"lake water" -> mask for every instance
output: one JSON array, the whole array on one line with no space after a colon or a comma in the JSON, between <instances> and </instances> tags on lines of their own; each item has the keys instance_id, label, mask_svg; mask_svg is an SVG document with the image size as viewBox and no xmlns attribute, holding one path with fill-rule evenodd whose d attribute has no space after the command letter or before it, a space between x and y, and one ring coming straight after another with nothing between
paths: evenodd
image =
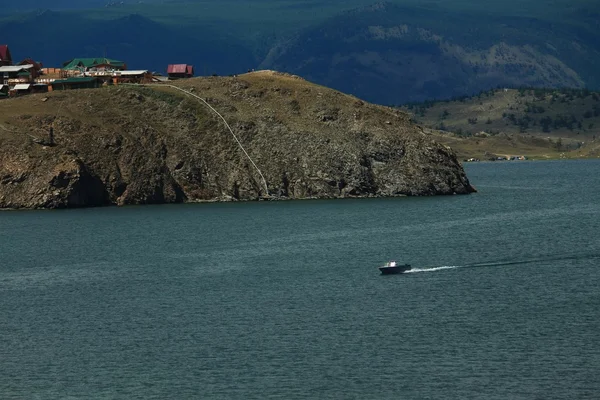
<instances>
[{"instance_id":1,"label":"lake water","mask_svg":"<svg viewBox=\"0 0 600 400\"><path fill-rule=\"evenodd\" d=\"M102 398L319 399L587 399L600 398L600 160L583 161L482 163L466 165L467 173L479 193L467 196L411 198L178 205L0 213L0 397L4 399ZM412 264L416 272L382 277L376 268L391 259Z\"/></svg>"}]
</instances>

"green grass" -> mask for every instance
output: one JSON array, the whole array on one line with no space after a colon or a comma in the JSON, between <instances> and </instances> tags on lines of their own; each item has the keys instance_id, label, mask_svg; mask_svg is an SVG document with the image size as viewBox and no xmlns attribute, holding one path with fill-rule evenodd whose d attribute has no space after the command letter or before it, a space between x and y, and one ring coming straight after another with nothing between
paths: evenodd
<instances>
[{"instance_id":1,"label":"green grass","mask_svg":"<svg viewBox=\"0 0 600 400\"><path fill-rule=\"evenodd\" d=\"M404 109L412 114L416 122L435 131L442 129L446 132L438 132L439 140L451 146L464 158L474 157L481 158L485 151L500 155L511 155L523 154L535 158L586 157L596 153L600 142L600 93L585 90L563 89L512 89L508 90L491 90L472 97L462 97L453 101L430 102L409 105ZM545 129L541 122L544 118L549 121Z\"/></svg>"}]
</instances>

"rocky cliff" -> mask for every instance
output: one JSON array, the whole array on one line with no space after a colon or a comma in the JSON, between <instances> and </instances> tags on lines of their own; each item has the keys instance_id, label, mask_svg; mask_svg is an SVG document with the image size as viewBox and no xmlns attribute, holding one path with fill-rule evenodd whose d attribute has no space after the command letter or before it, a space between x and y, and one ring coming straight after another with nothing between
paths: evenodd
<instances>
[{"instance_id":1,"label":"rocky cliff","mask_svg":"<svg viewBox=\"0 0 600 400\"><path fill-rule=\"evenodd\" d=\"M166 86L139 87L123 86L35 95L0 101L0 208L55 208L158 203L286 198L293 199L413 195L464 194L474 191L451 149L435 142L410 121L408 115L400 111L366 103L358 99L289 75L263 71L234 77L201 78L176 82L177 86L202 98L223 116L233 131L201 100ZM54 144L48 138L52 128Z\"/></svg>"}]
</instances>

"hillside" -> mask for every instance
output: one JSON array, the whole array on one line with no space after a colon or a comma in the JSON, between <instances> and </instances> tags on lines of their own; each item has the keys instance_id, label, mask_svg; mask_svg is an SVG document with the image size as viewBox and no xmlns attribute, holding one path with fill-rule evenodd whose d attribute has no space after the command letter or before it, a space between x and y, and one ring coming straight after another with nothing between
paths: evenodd
<instances>
[{"instance_id":1,"label":"hillside","mask_svg":"<svg viewBox=\"0 0 600 400\"><path fill-rule=\"evenodd\" d=\"M176 85L199 95L223 115L265 178L264 182L219 118L204 103L165 85L149 87L125 86L34 95L0 101L0 208L51 208L122 204L255 199L263 197L292 199L468 193L473 190L451 149L435 142L410 122L408 114L386 107L376 106L296 77L268 71L226 78L215 77L178 81ZM50 146L47 140L52 126L56 145Z\"/></svg>"},{"instance_id":2,"label":"hillside","mask_svg":"<svg viewBox=\"0 0 600 400\"><path fill-rule=\"evenodd\" d=\"M581 157L600 157L600 93L586 90L554 89L495 89L470 97L465 96L449 101L416 103L407 105L401 108L412 114L414 121L436 133L438 139L450 145L460 154L461 158L488 158L485 153L502 155L521 154L536 158Z\"/></svg>"},{"instance_id":3,"label":"hillside","mask_svg":"<svg viewBox=\"0 0 600 400\"><path fill-rule=\"evenodd\" d=\"M350 11L303 31L294 38L273 48L261 66L298 74L319 83L384 104L391 104L447 98L474 93L497 86L574 87L599 87L600 79L595 66L600 57L598 38L590 31L539 19L449 12L444 10L427 10L399 6L389 2L381 3Z\"/></svg>"}]
</instances>

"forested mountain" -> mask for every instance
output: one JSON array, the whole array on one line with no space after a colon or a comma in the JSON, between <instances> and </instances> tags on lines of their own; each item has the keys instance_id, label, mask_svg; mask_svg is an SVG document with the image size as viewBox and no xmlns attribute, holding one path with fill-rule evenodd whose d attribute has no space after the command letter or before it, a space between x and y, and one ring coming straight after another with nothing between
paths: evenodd
<instances>
[{"instance_id":1,"label":"forested mountain","mask_svg":"<svg viewBox=\"0 0 600 400\"><path fill-rule=\"evenodd\" d=\"M371 100L388 104L472 94L481 90L499 86L580 87L597 87L600 83L598 71L595 66L600 59L598 37L586 31L530 18L512 17L489 17L482 19L474 15L433 11L425 12L388 3L379 4L351 11L330 19L316 27L305 30L291 40L275 47L261 65L270 68L289 71L315 81Z\"/></svg>"},{"instance_id":2,"label":"forested mountain","mask_svg":"<svg viewBox=\"0 0 600 400\"><path fill-rule=\"evenodd\" d=\"M371 0L326 1L316 0L223 0L219 1L169 0L78 1L60 0L44 5L61 11L43 10L16 12L40 7L39 1L25 0L4 9L0 18L0 43L8 43L15 58L34 57L48 66L57 66L70 58L106 56L126 61L129 67L163 71L168 63L194 63L198 74L235 74L254 68L268 68L296 74L315 82L382 104L396 104L472 94L498 86L570 87L595 89L600 87L600 72L595 66L600 63L600 15L592 0L543 2L510 0L480 4L464 0L419 2L415 0L401 0L372 4Z\"/></svg>"}]
</instances>

